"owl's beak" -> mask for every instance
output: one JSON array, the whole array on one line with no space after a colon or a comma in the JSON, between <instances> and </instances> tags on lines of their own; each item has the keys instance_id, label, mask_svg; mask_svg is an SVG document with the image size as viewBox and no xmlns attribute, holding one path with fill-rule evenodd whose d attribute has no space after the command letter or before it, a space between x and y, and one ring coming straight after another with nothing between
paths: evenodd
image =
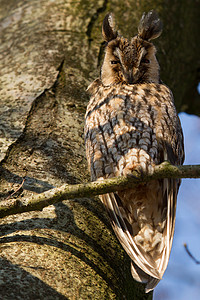
<instances>
[{"instance_id":1,"label":"owl's beak","mask_svg":"<svg viewBox=\"0 0 200 300\"><path fill-rule=\"evenodd\" d=\"M124 75L127 83L129 84L133 84L135 80L134 81L135 76L137 73L138 69L136 68L133 68L129 69L127 72L126 71Z\"/></svg>"},{"instance_id":2,"label":"owl's beak","mask_svg":"<svg viewBox=\"0 0 200 300\"><path fill-rule=\"evenodd\" d=\"M124 74L126 81L128 84L132 84L133 82L133 72L131 68L130 70L129 70L126 72Z\"/></svg>"}]
</instances>

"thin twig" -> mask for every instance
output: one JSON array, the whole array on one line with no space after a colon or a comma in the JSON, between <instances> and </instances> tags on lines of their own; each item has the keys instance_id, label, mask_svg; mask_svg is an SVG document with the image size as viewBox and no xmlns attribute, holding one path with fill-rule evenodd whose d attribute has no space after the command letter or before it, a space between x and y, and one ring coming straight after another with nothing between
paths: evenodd
<instances>
[{"instance_id":1,"label":"thin twig","mask_svg":"<svg viewBox=\"0 0 200 300\"><path fill-rule=\"evenodd\" d=\"M13 197L15 195L16 195L17 192L22 188L25 181L25 177L22 182L17 189L8 196L5 200L6 201Z\"/></svg>"},{"instance_id":2,"label":"thin twig","mask_svg":"<svg viewBox=\"0 0 200 300\"><path fill-rule=\"evenodd\" d=\"M188 248L187 244L185 243L184 242L184 246L187 253L192 259L196 264L200 264L200 261L195 258L192 254Z\"/></svg>"}]
</instances>

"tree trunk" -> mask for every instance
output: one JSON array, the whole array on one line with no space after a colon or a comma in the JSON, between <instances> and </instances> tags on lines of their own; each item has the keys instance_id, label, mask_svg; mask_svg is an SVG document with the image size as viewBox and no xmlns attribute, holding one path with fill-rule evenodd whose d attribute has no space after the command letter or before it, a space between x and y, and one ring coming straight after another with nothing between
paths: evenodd
<instances>
[{"instance_id":1,"label":"tree trunk","mask_svg":"<svg viewBox=\"0 0 200 300\"><path fill-rule=\"evenodd\" d=\"M0 0L0 25L1 29L0 58L1 85L0 96L1 178L0 185L1 189L0 196L1 200L17 198L25 199L35 193L40 193L54 187L67 183L71 184L90 181L86 165L83 134L84 115L88 99L85 87L99 75L99 65L102 59L101 23L106 13L111 10L115 13L117 23L123 34L130 37L135 34L138 22L143 12L156 8L164 24L164 31L158 45L158 54L164 80L173 90L178 108L191 112L195 111L196 98L186 98L188 94L193 95L197 81L197 48L198 39L196 25L198 20L197 1L192 4L184 0L180 10L178 1L169 1L164 5L164 1L154 1L142 4L137 1L66 1L62 0L20 1L10 1ZM130 260L119 244L112 231L105 210L97 197L93 199L63 201L62 203L47 207L40 212L31 212L7 217L1 220L1 239L0 298L5 299L129 299L152 299L152 293L145 295L143 286L133 281L130 272ZM23 188L19 188L24 178Z\"/></svg>"}]
</instances>

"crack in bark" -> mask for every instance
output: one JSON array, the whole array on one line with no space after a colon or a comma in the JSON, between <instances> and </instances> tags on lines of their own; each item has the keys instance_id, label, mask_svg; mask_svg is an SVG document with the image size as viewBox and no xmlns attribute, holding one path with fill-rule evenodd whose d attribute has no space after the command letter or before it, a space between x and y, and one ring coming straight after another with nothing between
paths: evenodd
<instances>
[{"instance_id":1,"label":"crack in bark","mask_svg":"<svg viewBox=\"0 0 200 300\"><path fill-rule=\"evenodd\" d=\"M91 19L87 27L86 36L87 34L88 38L89 44L92 40L91 35L93 27L100 14L106 10L108 2L108 0L104 0L103 5L97 9L97 10L93 15L91 18Z\"/></svg>"},{"instance_id":2,"label":"crack in bark","mask_svg":"<svg viewBox=\"0 0 200 300\"><path fill-rule=\"evenodd\" d=\"M32 103L31 107L27 115L23 130L21 134L19 136L13 143L9 145L5 155L3 159L0 162L0 167L6 162L10 154L10 153L14 146L18 144L23 138L25 134L30 116L34 110L40 100L44 95L47 91L52 91L54 92L61 74L63 67L63 66L65 59L63 58L57 69L58 73L56 78L54 82L50 88L46 89L43 90L40 95L36 97Z\"/></svg>"}]
</instances>

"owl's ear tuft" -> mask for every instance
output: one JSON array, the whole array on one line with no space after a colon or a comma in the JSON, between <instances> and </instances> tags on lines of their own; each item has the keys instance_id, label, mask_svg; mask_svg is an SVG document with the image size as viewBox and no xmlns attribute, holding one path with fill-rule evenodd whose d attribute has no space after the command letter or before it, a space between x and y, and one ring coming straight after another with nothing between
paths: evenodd
<instances>
[{"instance_id":1,"label":"owl's ear tuft","mask_svg":"<svg viewBox=\"0 0 200 300\"><path fill-rule=\"evenodd\" d=\"M104 39L108 42L116 38L118 34L115 28L115 26L114 15L112 13L108 13L105 17L103 21L102 30L102 34Z\"/></svg>"},{"instance_id":2,"label":"owl's ear tuft","mask_svg":"<svg viewBox=\"0 0 200 300\"><path fill-rule=\"evenodd\" d=\"M162 23L157 14L156 11L155 11L152 10L147 13L148 14L144 13L140 21L138 28L138 33L139 37L147 41L159 37L162 31Z\"/></svg>"}]
</instances>

